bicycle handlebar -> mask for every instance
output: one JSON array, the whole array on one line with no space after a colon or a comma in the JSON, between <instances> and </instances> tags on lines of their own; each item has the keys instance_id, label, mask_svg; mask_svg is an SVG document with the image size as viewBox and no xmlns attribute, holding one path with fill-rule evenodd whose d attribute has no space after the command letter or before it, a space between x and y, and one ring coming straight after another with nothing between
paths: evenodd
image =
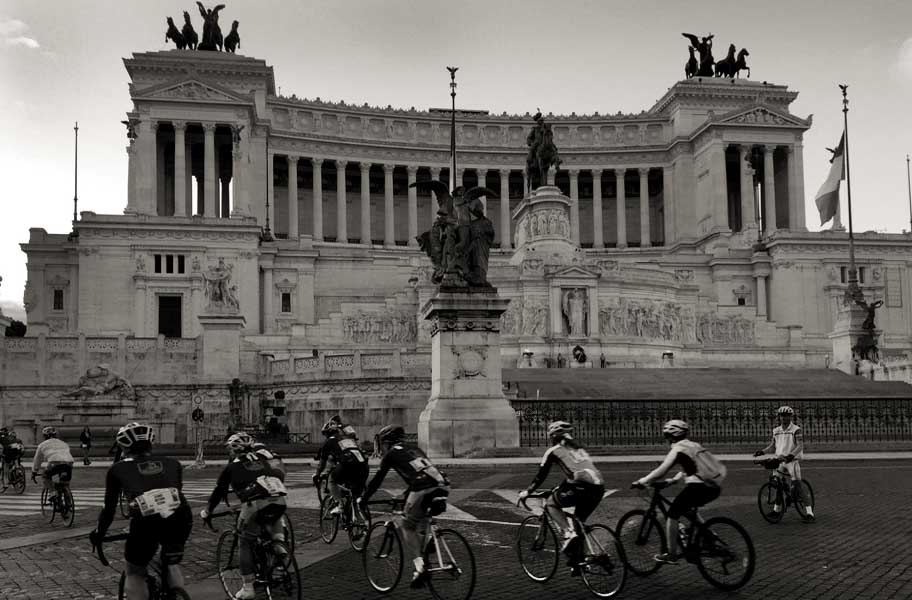
<instances>
[{"instance_id":1,"label":"bicycle handlebar","mask_svg":"<svg viewBox=\"0 0 912 600\"><path fill-rule=\"evenodd\" d=\"M522 498L518 498L517 502L517 506L521 505L527 510L531 510L527 504L527 500L531 498L546 498L552 495L553 490L543 490L545 491L530 492L526 497Z\"/></svg>"},{"instance_id":2,"label":"bicycle handlebar","mask_svg":"<svg viewBox=\"0 0 912 600\"><path fill-rule=\"evenodd\" d=\"M89 536L92 547L92 552L97 555L98 560L105 566L109 566L109 562L106 557L103 550L103 543L107 541L119 541L126 540L129 534L125 532L119 534L109 535L99 538L95 536L93 531Z\"/></svg>"},{"instance_id":3,"label":"bicycle handlebar","mask_svg":"<svg viewBox=\"0 0 912 600\"><path fill-rule=\"evenodd\" d=\"M233 515L235 515L240 512L240 508L236 507L231 509L220 512L210 513L206 519L203 519L203 521L210 530L217 533L217 532L221 531L213 527L212 520L215 519Z\"/></svg>"},{"instance_id":4,"label":"bicycle handlebar","mask_svg":"<svg viewBox=\"0 0 912 600\"><path fill-rule=\"evenodd\" d=\"M643 490L647 488L652 488L656 490L661 490L673 484L663 480L660 481L655 481L648 484L640 484L636 482L632 483L630 487L632 489L638 489Z\"/></svg>"}]
</instances>

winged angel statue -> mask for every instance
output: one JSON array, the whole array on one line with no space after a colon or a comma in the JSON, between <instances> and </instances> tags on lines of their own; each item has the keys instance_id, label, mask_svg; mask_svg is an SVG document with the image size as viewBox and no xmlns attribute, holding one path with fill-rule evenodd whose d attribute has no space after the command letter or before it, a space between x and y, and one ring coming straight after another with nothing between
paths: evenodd
<instances>
[{"instance_id":1,"label":"winged angel statue","mask_svg":"<svg viewBox=\"0 0 912 600\"><path fill-rule=\"evenodd\" d=\"M429 255L434 268L432 282L443 287L491 287L487 279L489 253L495 234L492 223L485 215L481 197L498 198L497 193L481 185L467 189L458 186L451 195L446 184L438 180L416 181L410 186L422 191L434 192L438 201L437 217L431 229L416 238L421 249Z\"/></svg>"}]
</instances>

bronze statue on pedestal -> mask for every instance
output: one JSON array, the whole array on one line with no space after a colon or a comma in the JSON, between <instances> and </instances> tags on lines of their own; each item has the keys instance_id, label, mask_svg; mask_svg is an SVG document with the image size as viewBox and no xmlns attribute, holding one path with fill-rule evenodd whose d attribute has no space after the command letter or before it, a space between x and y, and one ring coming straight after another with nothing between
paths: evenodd
<instances>
[{"instance_id":1,"label":"bronze statue on pedestal","mask_svg":"<svg viewBox=\"0 0 912 600\"><path fill-rule=\"evenodd\" d=\"M533 117L536 124L527 136L528 153L526 163L526 171L529 182L530 190L548 184L547 175L550 167L559 168L561 161L558 150L553 140L553 134L550 125L546 123L539 109Z\"/></svg>"}]
</instances>

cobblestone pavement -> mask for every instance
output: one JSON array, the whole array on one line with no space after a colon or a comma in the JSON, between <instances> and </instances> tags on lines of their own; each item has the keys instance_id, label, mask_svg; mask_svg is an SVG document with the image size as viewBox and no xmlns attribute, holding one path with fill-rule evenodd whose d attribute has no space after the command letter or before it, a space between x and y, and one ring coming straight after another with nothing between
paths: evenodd
<instances>
[{"instance_id":1,"label":"cobblestone pavement","mask_svg":"<svg viewBox=\"0 0 912 600\"><path fill-rule=\"evenodd\" d=\"M746 462L731 462L723 495L705 514L722 514L735 518L750 532L757 552L757 569L749 585L733 595L741 599L912 598L912 567L906 550L912 525L908 499L912 491L912 460L822 461L804 462L803 475L814 484L818 523L805 526L791 510L779 525L766 524L757 510L756 493L766 473ZM491 468L454 467L448 471L455 484L446 523L466 535L475 553L478 572L475 598L591 598L581 583L562 570L544 586L526 578L519 566L513 544L517 523L525 513L506 498L529 482L535 470L530 464ZM112 568L103 568L91 554L85 535L97 515L95 507L79 513L73 531L43 521L39 515L0 516L0 599L21 600L56 598L114 598L122 561L112 561ZM303 569L304 598L328 597L359 599L380 598L367 586L359 555L349 550L341 534L333 545L334 555L318 561L314 553L330 550L319 541L312 489L307 484L310 468L296 467L292 485L292 517L302 561L309 564ZM690 564L664 567L647 579L630 575L621 597L664 600L732 597L711 587ZM605 500L589 521L614 525L625 511L646 505L638 493L627 489L628 482L648 471L651 465L600 464L609 486L618 490ZM197 521L185 556L184 572L196 585L195 599L224 597L214 576L213 558L216 536ZM74 491L102 486L103 469L77 470ZM188 473L188 485L208 485L218 473L213 469ZM403 582L390 598L429 598L428 591L412 592ZM35 536L49 531L54 539L32 544ZM111 545L109 555L119 557L123 544ZM194 499L196 511L203 500Z\"/></svg>"}]
</instances>

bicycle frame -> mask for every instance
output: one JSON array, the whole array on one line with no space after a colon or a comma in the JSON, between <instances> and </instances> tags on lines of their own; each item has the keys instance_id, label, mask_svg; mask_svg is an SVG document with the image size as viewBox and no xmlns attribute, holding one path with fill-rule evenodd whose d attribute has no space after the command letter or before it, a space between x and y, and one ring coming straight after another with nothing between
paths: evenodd
<instances>
[{"instance_id":1,"label":"bicycle frame","mask_svg":"<svg viewBox=\"0 0 912 600\"><path fill-rule=\"evenodd\" d=\"M437 537L437 520L433 517L429 517L428 527L421 545L421 554L424 555L433 541L438 565L449 564L455 566L460 575L463 571L457 563L445 541L441 542L441 538ZM391 517L382 522L386 532L391 525L397 529L401 527L396 518L402 519L405 499L397 499L374 501L367 504L379 504L392 506L390 512ZM448 570L450 567L439 567L435 568L427 568L427 572L431 573ZM443 554L440 549L442 545L449 562L445 563ZM386 549L386 539L381 548Z\"/></svg>"},{"instance_id":2,"label":"bicycle frame","mask_svg":"<svg viewBox=\"0 0 912 600\"><path fill-rule=\"evenodd\" d=\"M643 522L645 524L655 521L658 522L657 515L660 512L662 516L666 521L668 518L668 511L671 507L672 501L665 497L660 491L666 485L658 485L652 484L652 497ZM687 553L694 533L698 527L704 523L704 519L700 516L697 508L693 508L681 516L689 522L689 527L685 527L688 535L682 535L679 528L678 536L682 552Z\"/></svg>"},{"instance_id":3,"label":"bicycle frame","mask_svg":"<svg viewBox=\"0 0 912 600\"><path fill-rule=\"evenodd\" d=\"M584 541L588 548L590 554L603 554L607 552L600 544L589 535L591 528L583 524L576 515L565 510L561 509L576 531L581 533ZM553 494L554 490L547 490L549 491L532 493L527 496L525 500L518 501L517 505L521 504L531 512L535 512L527 506L526 500L530 498L542 500L542 525L540 529L539 536L543 533L544 527L549 526L553 528L553 519L545 507L545 500Z\"/></svg>"}]
</instances>

